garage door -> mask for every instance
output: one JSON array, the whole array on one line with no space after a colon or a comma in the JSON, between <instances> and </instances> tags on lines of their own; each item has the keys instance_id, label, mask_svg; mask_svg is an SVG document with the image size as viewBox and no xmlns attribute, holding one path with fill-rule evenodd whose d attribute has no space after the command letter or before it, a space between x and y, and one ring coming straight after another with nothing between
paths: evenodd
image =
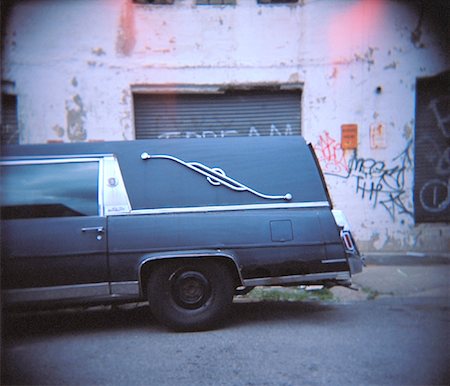
<instances>
[{"instance_id":1,"label":"garage door","mask_svg":"<svg viewBox=\"0 0 450 386\"><path fill-rule=\"evenodd\" d=\"M419 79L417 83L415 150L415 176L414 193L415 219L417 223L426 222L450 222L450 71L435 77Z\"/></svg>"},{"instance_id":2,"label":"garage door","mask_svg":"<svg viewBox=\"0 0 450 386\"><path fill-rule=\"evenodd\" d=\"M180 138L196 138L242 136L300 135L301 119L300 111L301 103L301 95L300 90L290 91L241 91L227 92L223 94L145 94L137 93L133 95L135 118L136 139L157 138L163 139Z\"/></svg>"}]
</instances>

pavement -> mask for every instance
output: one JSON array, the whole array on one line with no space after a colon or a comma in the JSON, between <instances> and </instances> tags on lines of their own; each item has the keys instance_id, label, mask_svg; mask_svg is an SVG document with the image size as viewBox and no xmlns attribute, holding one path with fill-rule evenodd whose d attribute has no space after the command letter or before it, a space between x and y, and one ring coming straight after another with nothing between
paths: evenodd
<instances>
[{"instance_id":1,"label":"pavement","mask_svg":"<svg viewBox=\"0 0 450 386\"><path fill-rule=\"evenodd\" d=\"M361 273L352 276L353 289L341 287L335 287L330 290L337 301L344 302L371 300L386 297L404 297L419 296L446 297L450 303L450 254L431 254L417 253L395 254L366 254L366 266Z\"/></svg>"}]
</instances>

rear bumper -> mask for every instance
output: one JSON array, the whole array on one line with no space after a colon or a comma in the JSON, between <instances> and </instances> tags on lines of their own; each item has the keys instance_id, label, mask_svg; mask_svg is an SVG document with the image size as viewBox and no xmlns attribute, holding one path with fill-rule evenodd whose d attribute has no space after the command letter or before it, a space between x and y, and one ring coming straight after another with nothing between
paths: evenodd
<instances>
[{"instance_id":1,"label":"rear bumper","mask_svg":"<svg viewBox=\"0 0 450 386\"><path fill-rule=\"evenodd\" d=\"M351 275L358 274L356 273L361 273L365 264L364 261L364 257L356 253L347 253L347 257Z\"/></svg>"}]
</instances>

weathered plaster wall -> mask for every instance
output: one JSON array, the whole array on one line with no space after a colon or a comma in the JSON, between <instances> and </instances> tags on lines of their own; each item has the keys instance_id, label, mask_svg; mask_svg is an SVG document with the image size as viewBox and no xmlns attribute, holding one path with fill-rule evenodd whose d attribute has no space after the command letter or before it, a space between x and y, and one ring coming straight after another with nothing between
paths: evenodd
<instances>
[{"instance_id":1,"label":"weathered plaster wall","mask_svg":"<svg viewBox=\"0 0 450 386\"><path fill-rule=\"evenodd\" d=\"M429 13L421 13L415 2L366 0L362 1L301 1L295 5L258 5L252 0L239 0L236 6L195 6L193 0L176 0L173 5L137 5L127 0L85 0L70 1L36 0L16 2L9 13L4 40L2 79L13 82L17 96L21 143L134 139L132 86L147 86L179 89L186 86L271 84L303 84L302 131L307 140L314 144L336 206L346 211L362 249L370 251L449 251L450 228L441 224L415 226L413 216L413 151L415 107L415 83L417 78L435 75L449 67L447 51ZM340 149L341 125L346 123L358 124L358 146L356 151ZM382 184L383 192L372 187Z\"/></svg>"}]
</instances>

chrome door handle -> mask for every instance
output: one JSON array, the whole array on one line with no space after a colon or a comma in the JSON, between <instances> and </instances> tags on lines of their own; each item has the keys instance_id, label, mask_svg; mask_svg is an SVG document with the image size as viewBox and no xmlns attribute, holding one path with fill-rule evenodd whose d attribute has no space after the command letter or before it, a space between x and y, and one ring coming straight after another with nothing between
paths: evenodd
<instances>
[{"instance_id":1,"label":"chrome door handle","mask_svg":"<svg viewBox=\"0 0 450 386\"><path fill-rule=\"evenodd\" d=\"M100 226L96 227L87 227L81 228L81 231L84 232L89 232L104 233L104 231L105 231L103 226Z\"/></svg>"}]
</instances>

